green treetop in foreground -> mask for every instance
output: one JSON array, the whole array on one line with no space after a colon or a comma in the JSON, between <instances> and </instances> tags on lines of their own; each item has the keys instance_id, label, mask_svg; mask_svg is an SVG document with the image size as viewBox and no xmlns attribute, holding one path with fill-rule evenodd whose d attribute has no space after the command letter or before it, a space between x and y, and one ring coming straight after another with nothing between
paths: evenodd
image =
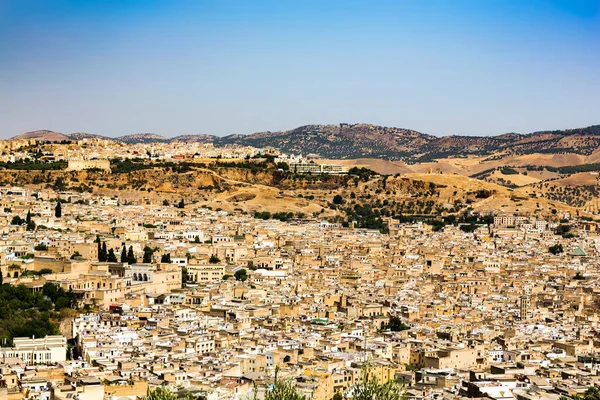
<instances>
[{"instance_id":1,"label":"green treetop in foreground","mask_svg":"<svg viewBox=\"0 0 600 400\"><path fill-rule=\"evenodd\" d=\"M334 398L339 399L366 400L405 400L403 387L395 381L383 382L379 382L376 376L371 373L370 367L366 366L362 369L361 379L344 394L337 393ZM275 373L274 383L265 389L264 400L309 400L309 398L298 390L291 379L278 379L279 368L276 368ZM189 392L182 396L178 396L178 394L165 387L158 387L153 390L148 389L148 393L142 400L206 400L205 393L193 394ZM257 388L255 385L253 396L248 399L257 400L258 396ZM600 400L597 398L584 399L587 400Z\"/></svg>"},{"instance_id":2,"label":"green treetop in foreground","mask_svg":"<svg viewBox=\"0 0 600 400\"><path fill-rule=\"evenodd\" d=\"M393 380L386 382L379 382L378 378L373 374L370 367L367 365L363 367L360 380L345 393L336 393L335 398L340 399L365 400L405 400L403 387L397 382ZM310 400L307 396L301 393L294 385L291 379L282 380L278 378L279 367L275 369L275 377L273 385L266 389L264 399L267 400ZM258 399L258 394L255 386L253 400ZM600 399L588 399L591 400L600 400Z\"/></svg>"}]
</instances>

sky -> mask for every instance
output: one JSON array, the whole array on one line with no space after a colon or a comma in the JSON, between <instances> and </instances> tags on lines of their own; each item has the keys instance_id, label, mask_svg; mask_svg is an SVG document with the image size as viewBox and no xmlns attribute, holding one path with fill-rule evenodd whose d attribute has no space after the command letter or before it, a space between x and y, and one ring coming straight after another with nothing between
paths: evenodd
<instances>
[{"instance_id":1,"label":"sky","mask_svg":"<svg viewBox=\"0 0 600 400\"><path fill-rule=\"evenodd\" d=\"M308 124L367 123L413 129L433 135L484 135L582 127L600 123L600 0L272 0L159 0L0 0L0 139L34 130L48 129L64 133L83 132L113 136L149 132L169 136L203 133L219 135L285 130Z\"/></svg>"}]
</instances>

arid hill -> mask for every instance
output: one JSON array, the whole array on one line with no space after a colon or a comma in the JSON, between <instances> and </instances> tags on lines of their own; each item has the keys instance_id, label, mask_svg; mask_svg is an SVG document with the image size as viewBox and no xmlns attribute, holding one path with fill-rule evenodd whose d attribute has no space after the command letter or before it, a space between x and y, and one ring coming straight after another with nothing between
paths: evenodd
<instances>
[{"instance_id":1,"label":"arid hill","mask_svg":"<svg viewBox=\"0 0 600 400\"><path fill-rule=\"evenodd\" d=\"M517 191L497 184L460 175L411 173L385 176L370 173L354 175L299 175L283 172L273 167L256 169L220 166L186 165L178 167L146 163L146 169L119 169L116 165L111 174L98 171L34 170L2 169L0 185L36 188L52 188L61 192L79 192L84 199L90 194L117 197L121 202L139 204L159 204L166 200L170 205L185 199L186 203L218 209L251 213L264 213L272 216L278 213L312 216L346 224L356 221L357 228L385 229L387 218L416 218L430 221L449 216L461 218L473 211L483 215L493 212L520 212L551 216L554 209L562 209L577 213L576 209L562 202L578 205L569 196L558 198L522 188Z\"/></svg>"},{"instance_id":2,"label":"arid hill","mask_svg":"<svg viewBox=\"0 0 600 400\"><path fill-rule=\"evenodd\" d=\"M221 137L205 134L185 135L169 138L153 133L144 133L121 136L115 139L126 143L179 142L195 142L212 143L217 146L230 145L246 145L258 147L275 147L287 153L300 154L317 154L325 158L339 159L376 158L391 160L402 160L412 163L421 163L455 157L478 156L514 156L534 154L570 154L589 156L600 149L600 125L574 129L535 132L528 134L509 133L496 136L449 136L437 137L409 129L379 126L370 124L351 124L342 123L335 125L307 125L285 131L255 133L247 135L232 135ZM37 131L21 135L14 138L41 137L45 140L68 140L67 135L46 131ZM73 139L92 136L90 134L72 134Z\"/></svg>"},{"instance_id":3,"label":"arid hill","mask_svg":"<svg viewBox=\"0 0 600 400\"><path fill-rule=\"evenodd\" d=\"M40 130L36 131L33 131L21 134L12 138L12 139L17 140L35 139L39 141L43 141L50 142L70 140L69 136L56 132L48 130Z\"/></svg>"},{"instance_id":4,"label":"arid hill","mask_svg":"<svg viewBox=\"0 0 600 400\"><path fill-rule=\"evenodd\" d=\"M77 132L79 133L73 133L68 135L71 140L95 139L115 140L113 139L105 136L89 133L81 133Z\"/></svg>"}]
</instances>

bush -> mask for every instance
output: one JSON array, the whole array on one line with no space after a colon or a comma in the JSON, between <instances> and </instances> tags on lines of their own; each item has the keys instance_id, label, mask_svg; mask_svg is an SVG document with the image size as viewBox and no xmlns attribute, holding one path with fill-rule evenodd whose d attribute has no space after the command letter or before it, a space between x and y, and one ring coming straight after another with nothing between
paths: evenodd
<instances>
[{"instance_id":1,"label":"bush","mask_svg":"<svg viewBox=\"0 0 600 400\"><path fill-rule=\"evenodd\" d=\"M247 280L247 273L246 269L243 269L243 268L235 272L235 278L237 281L241 281L243 282Z\"/></svg>"},{"instance_id":2,"label":"bush","mask_svg":"<svg viewBox=\"0 0 600 400\"><path fill-rule=\"evenodd\" d=\"M520 173L516 170L512 168L508 167L504 167L499 171L504 175L516 175Z\"/></svg>"},{"instance_id":3,"label":"bush","mask_svg":"<svg viewBox=\"0 0 600 400\"><path fill-rule=\"evenodd\" d=\"M573 278L573 280L585 280L586 278L579 272L577 272Z\"/></svg>"},{"instance_id":4,"label":"bush","mask_svg":"<svg viewBox=\"0 0 600 400\"><path fill-rule=\"evenodd\" d=\"M25 220L19 216L17 215L15 215L11 220L11 225L19 225L19 226L24 224L25 222Z\"/></svg>"},{"instance_id":5,"label":"bush","mask_svg":"<svg viewBox=\"0 0 600 400\"><path fill-rule=\"evenodd\" d=\"M50 269L48 268L44 268L39 271L38 270L38 275L42 276L43 275L51 274L54 272Z\"/></svg>"},{"instance_id":6,"label":"bush","mask_svg":"<svg viewBox=\"0 0 600 400\"><path fill-rule=\"evenodd\" d=\"M564 252L562 244L556 244L554 245L549 247L549 252L554 255L556 255Z\"/></svg>"},{"instance_id":7,"label":"bush","mask_svg":"<svg viewBox=\"0 0 600 400\"><path fill-rule=\"evenodd\" d=\"M391 316L389 319L388 323L382 325L382 329L388 329L393 332L397 332L406 330L410 329L410 327L404 324L399 317Z\"/></svg>"}]
</instances>

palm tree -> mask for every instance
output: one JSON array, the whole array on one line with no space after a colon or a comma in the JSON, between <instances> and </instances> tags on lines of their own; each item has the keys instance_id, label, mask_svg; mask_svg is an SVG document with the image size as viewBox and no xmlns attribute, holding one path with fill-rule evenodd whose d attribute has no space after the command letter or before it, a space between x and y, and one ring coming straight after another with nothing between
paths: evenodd
<instances>
[{"instance_id":1,"label":"palm tree","mask_svg":"<svg viewBox=\"0 0 600 400\"><path fill-rule=\"evenodd\" d=\"M379 379L372 373L372 369L367 365L362 369L361 378L349 391L351 394L350 398L353 400L401 400L405 398L405 393L403 387L393 379L387 382L379 382Z\"/></svg>"},{"instance_id":2,"label":"palm tree","mask_svg":"<svg viewBox=\"0 0 600 400\"><path fill-rule=\"evenodd\" d=\"M178 400L177 395L166 387L160 387L160 386L151 391L149 387L146 395L142 400Z\"/></svg>"},{"instance_id":3,"label":"palm tree","mask_svg":"<svg viewBox=\"0 0 600 400\"><path fill-rule=\"evenodd\" d=\"M274 382L272 386L266 390L264 400L307 400L305 396L300 393L294 386L290 379L284 380L278 379L279 367L275 367L275 373ZM253 400L257 400L258 398L257 388L255 384Z\"/></svg>"},{"instance_id":4,"label":"palm tree","mask_svg":"<svg viewBox=\"0 0 600 400\"><path fill-rule=\"evenodd\" d=\"M405 400L405 394L404 388L394 380L386 382L379 382L378 378L372 373L372 369L369 365L365 365L362 370L360 381L350 388L345 397L340 394L336 394L336 398L342 399L361 400ZM266 390L264 400L307 400L307 397L298 391L293 385L293 381L289 379L285 380L278 379L279 367L276 366L274 382L272 386ZM256 386L255 385L253 400L258 398ZM600 399L589 399L592 400L600 400Z\"/></svg>"},{"instance_id":5,"label":"palm tree","mask_svg":"<svg viewBox=\"0 0 600 400\"><path fill-rule=\"evenodd\" d=\"M600 391L598 387L594 386L590 386L586 391L584 395L584 399L587 400L600 400Z\"/></svg>"},{"instance_id":6,"label":"palm tree","mask_svg":"<svg viewBox=\"0 0 600 400\"><path fill-rule=\"evenodd\" d=\"M177 393L172 391L168 388L159 386L153 390L148 389L147 394L142 400L179 400L180 398ZM201 391L196 393L189 392L188 390L182 398L184 400L206 400L205 392Z\"/></svg>"}]
</instances>

